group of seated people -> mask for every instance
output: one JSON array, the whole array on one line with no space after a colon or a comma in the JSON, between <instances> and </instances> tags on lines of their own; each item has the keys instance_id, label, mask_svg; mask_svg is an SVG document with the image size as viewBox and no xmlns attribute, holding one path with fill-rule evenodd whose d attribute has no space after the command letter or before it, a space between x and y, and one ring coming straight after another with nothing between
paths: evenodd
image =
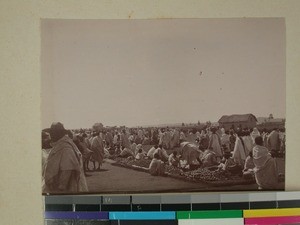
<instances>
[{"instance_id":1,"label":"group of seated people","mask_svg":"<svg viewBox=\"0 0 300 225\"><path fill-rule=\"evenodd\" d=\"M150 159L152 160L149 167L149 171L151 175L164 175L164 165L167 164L171 166L179 168L184 167L184 163L180 154L175 150L169 155L162 145L156 145L150 148L148 152L144 151L142 144L133 144L130 148L123 147L112 149L110 148L106 148L106 153L111 155L114 154L119 157L126 158L130 158L135 160ZM198 167L221 171L228 175L242 175L246 178L253 178L254 174L253 169L255 167L253 162L252 151L248 156L245 161L244 167L235 163L231 153L226 146L222 146L224 154L221 160L216 155L214 151L210 148L199 150L199 156L197 160Z\"/></svg>"},{"instance_id":2,"label":"group of seated people","mask_svg":"<svg viewBox=\"0 0 300 225\"><path fill-rule=\"evenodd\" d=\"M210 170L216 170L224 172L225 175L238 175L242 176L247 179L252 179L254 176L254 170L253 170L255 166L253 161L253 157L252 150L246 158L245 161L244 165L239 165L241 164L236 163L231 152L227 150L227 146L222 146L224 152L223 157L220 161L215 154L211 149L208 149L204 150L203 154L200 161L202 162L201 166L202 168L206 168Z\"/></svg>"},{"instance_id":3,"label":"group of seated people","mask_svg":"<svg viewBox=\"0 0 300 225\"><path fill-rule=\"evenodd\" d=\"M226 151L226 146L223 146L225 152L222 159L220 161L215 153L211 149L207 149L202 152L197 160L198 167L203 168L214 171L216 170L219 171L224 172L224 174L229 176L232 175L237 175L242 176L246 179L250 179L254 178L254 170L255 165L254 165L252 152L250 152L245 161L244 167L236 163L235 162L231 152ZM162 166L157 166L158 164L163 165L164 162L171 166L175 167L180 168L184 167L184 163L182 163L181 159L181 155L179 155L177 151L173 151L167 158L166 153L164 149L158 147L154 152L154 156L151 163L149 168L151 174L157 175L161 174L163 170ZM151 150L147 157L151 157ZM160 163L156 162L160 160ZM152 150L156 149L154 147Z\"/></svg>"}]
</instances>

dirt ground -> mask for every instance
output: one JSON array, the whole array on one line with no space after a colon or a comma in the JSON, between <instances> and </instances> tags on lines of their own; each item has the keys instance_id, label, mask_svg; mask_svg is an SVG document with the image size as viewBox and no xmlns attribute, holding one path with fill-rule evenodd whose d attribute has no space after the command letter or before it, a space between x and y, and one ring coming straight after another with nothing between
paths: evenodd
<instances>
[{"instance_id":1,"label":"dirt ground","mask_svg":"<svg viewBox=\"0 0 300 225\"><path fill-rule=\"evenodd\" d=\"M179 192L192 192L215 191L242 191L257 190L257 184L247 185L226 186L222 187L213 187L207 184L203 183L194 183L180 180L168 177L152 176L150 174L112 165L108 162L105 162L102 167L102 170L97 172L88 172L87 180L90 193L101 193L121 194L129 193L127 194L138 193L156 193ZM283 183L280 183L279 188L283 188Z\"/></svg>"}]
</instances>

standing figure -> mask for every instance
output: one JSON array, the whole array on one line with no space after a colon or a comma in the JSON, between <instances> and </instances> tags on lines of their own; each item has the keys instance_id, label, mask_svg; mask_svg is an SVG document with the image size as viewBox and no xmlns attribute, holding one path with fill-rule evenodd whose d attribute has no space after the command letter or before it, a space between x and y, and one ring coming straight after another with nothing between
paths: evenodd
<instances>
[{"instance_id":1,"label":"standing figure","mask_svg":"<svg viewBox=\"0 0 300 225\"><path fill-rule=\"evenodd\" d=\"M130 143L129 139L128 134L127 134L125 129L123 129L120 137L120 142L121 146L125 147L126 148L130 149L131 145L130 147Z\"/></svg>"},{"instance_id":2,"label":"standing figure","mask_svg":"<svg viewBox=\"0 0 300 225\"><path fill-rule=\"evenodd\" d=\"M245 131L244 134L244 136L242 138L244 142L245 149L245 153L247 157L251 151L252 153L253 146L253 142L251 136L250 138L250 133L249 131Z\"/></svg>"},{"instance_id":3,"label":"standing figure","mask_svg":"<svg viewBox=\"0 0 300 225\"><path fill-rule=\"evenodd\" d=\"M261 135L257 128L256 127L252 129L254 130L250 133L252 134L250 135L253 141L253 144L255 144L255 138Z\"/></svg>"},{"instance_id":4,"label":"standing figure","mask_svg":"<svg viewBox=\"0 0 300 225\"><path fill-rule=\"evenodd\" d=\"M236 164L242 167L244 167L245 160L248 154L246 154L245 146L244 142L242 138L242 131L238 131L236 136L236 140L234 149L233 153L233 157Z\"/></svg>"},{"instance_id":5,"label":"standing figure","mask_svg":"<svg viewBox=\"0 0 300 225\"><path fill-rule=\"evenodd\" d=\"M81 154L71 138L67 136L67 132L64 127L63 124L58 122L51 125L50 131L50 135L52 143L53 148L50 153L48 158L47 163L45 170L45 189L42 191L45 193L73 193L84 192L88 191L88 190L82 166L82 158Z\"/></svg>"},{"instance_id":6,"label":"standing figure","mask_svg":"<svg viewBox=\"0 0 300 225\"><path fill-rule=\"evenodd\" d=\"M100 171L100 168L102 164L104 157L104 145L103 140L101 136L101 130L104 128L100 125L95 124L93 127L93 136L94 136L91 143L91 151L93 152L92 155L94 166L94 170L96 170ZM96 161L98 162L98 166L96 169L95 162Z\"/></svg>"},{"instance_id":7,"label":"standing figure","mask_svg":"<svg viewBox=\"0 0 300 225\"><path fill-rule=\"evenodd\" d=\"M273 130L269 135L267 140L269 149L275 151L275 152L279 152L280 148L281 141L280 140L279 133L277 129L273 129Z\"/></svg>"},{"instance_id":8,"label":"standing figure","mask_svg":"<svg viewBox=\"0 0 300 225\"><path fill-rule=\"evenodd\" d=\"M229 142L230 140L229 147L231 153L234 149L235 144L236 140L236 136L234 135L234 131L232 130L230 131Z\"/></svg>"},{"instance_id":9,"label":"standing figure","mask_svg":"<svg viewBox=\"0 0 300 225\"><path fill-rule=\"evenodd\" d=\"M230 143L230 137L227 130L226 132L224 128L222 128L221 131L222 131L221 138L221 145L223 146L225 145L228 150L230 146L229 147Z\"/></svg>"},{"instance_id":10,"label":"standing figure","mask_svg":"<svg viewBox=\"0 0 300 225\"><path fill-rule=\"evenodd\" d=\"M222 155L221 145L221 141L219 136L216 132L216 130L217 129L213 128L211 129L212 133L209 140L209 144L208 148L212 150L215 153L216 157L222 158L223 153Z\"/></svg>"}]
</instances>

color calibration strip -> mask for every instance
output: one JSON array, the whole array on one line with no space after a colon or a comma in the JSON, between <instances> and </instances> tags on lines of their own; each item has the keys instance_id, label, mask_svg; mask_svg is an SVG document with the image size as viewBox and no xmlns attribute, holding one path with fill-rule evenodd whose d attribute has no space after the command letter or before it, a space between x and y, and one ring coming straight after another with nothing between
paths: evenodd
<instances>
[{"instance_id":1,"label":"color calibration strip","mask_svg":"<svg viewBox=\"0 0 300 225\"><path fill-rule=\"evenodd\" d=\"M143 196L139 195L131 196L45 196L45 225L51 225L62 224L69 225L83 225L110 224L112 225L141 224L145 225L150 224L164 224L168 225L183 224L189 225L196 224L204 224L208 225L213 224L228 224L232 225L237 224L300 224L300 192L256 192L258 193L236 194L209 194L175 195L149 195Z\"/></svg>"}]
</instances>

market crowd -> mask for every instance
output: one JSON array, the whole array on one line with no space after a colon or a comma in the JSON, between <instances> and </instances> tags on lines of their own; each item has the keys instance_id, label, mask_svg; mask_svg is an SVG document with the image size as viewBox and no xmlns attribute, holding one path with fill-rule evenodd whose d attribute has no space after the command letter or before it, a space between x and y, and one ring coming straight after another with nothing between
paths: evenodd
<instances>
[{"instance_id":1,"label":"market crowd","mask_svg":"<svg viewBox=\"0 0 300 225\"><path fill-rule=\"evenodd\" d=\"M226 130L222 128L210 126L200 130L182 130L178 128L137 128L115 127L105 128L101 123L97 123L90 129L66 130L61 122L51 124L51 128L42 130L42 163L43 193L68 193L89 192L86 180L87 172L91 170L100 171L104 159L117 157L130 158L135 160L152 159L149 168L150 175L164 175L164 164L188 170L198 168L204 168L221 171L228 175L238 175L247 179L255 179L259 189L275 189L278 181L276 158L285 154L285 133L278 129L260 131L256 128L248 129ZM151 145L149 150L145 152L144 147Z\"/></svg>"}]
</instances>

